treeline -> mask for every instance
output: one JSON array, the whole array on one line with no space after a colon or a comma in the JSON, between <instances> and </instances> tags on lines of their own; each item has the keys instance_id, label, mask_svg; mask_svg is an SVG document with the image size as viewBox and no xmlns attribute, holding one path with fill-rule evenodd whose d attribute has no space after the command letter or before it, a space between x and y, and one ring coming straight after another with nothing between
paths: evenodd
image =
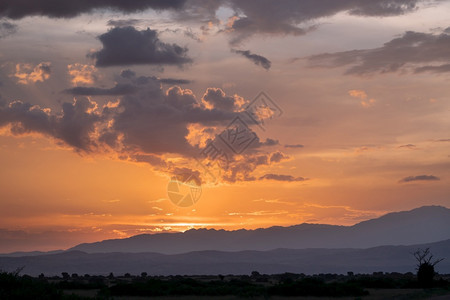
<instances>
[{"instance_id":1,"label":"treeline","mask_svg":"<svg viewBox=\"0 0 450 300\"><path fill-rule=\"evenodd\" d=\"M147 276L146 272L138 276L126 275L116 277L112 273L108 276L96 276L71 274L63 273L61 277L45 277L43 274L37 278L19 274L19 272L0 272L0 299L111 299L117 296L207 296L235 296L245 298L262 298L269 299L273 296L294 296L361 297L369 294L367 289L371 288L380 289L387 289L420 288L417 278L411 273L404 274L394 273L389 274L377 273L370 275L352 275L323 274L311 276L289 273L270 275L253 272L251 276L246 275L208 276ZM74 290L92 290L97 295L93 298L80 297L74 294L67 295L67 291ZM450 291L450 281L443 277L433 281L433 286Z\"/></svg>"}]
</instances>

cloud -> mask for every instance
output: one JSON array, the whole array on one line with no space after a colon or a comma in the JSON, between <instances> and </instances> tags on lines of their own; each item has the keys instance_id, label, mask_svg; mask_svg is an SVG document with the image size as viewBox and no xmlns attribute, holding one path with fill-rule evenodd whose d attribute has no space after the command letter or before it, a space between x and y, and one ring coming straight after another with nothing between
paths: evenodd
<instances>
[{"instance_id":1,"label":"cloud","mask_svg":"<svg viewBox=\"0 0 450 300\"><path fill-rule=\"evenodd\" d=\"M279 145L279 141L278 140L270 139L272 138L267 138L264 142L260 143L262 147L263 146L272 146Z\"/></svg>"},{"instance_id":2,"label":"cloud","mask_svg":"<svg viewBox=\"0 0 450 300\"><path fill-rule=\"evenodd\" d=\"M91 96L112 95L126 95L135 93L140 87L147 84L151 81L156 81L165 84L173 85L176 84L187 84L192 81L182 79L168 78L161 78L142 76L136 76L135 72L128 69L121 72L120 77L127 79L130 82L122 83L116 83L114 87L110 88L88 87L76 87L64 90L65 92L73 95L87 95ZM85 83L89 82L87 77L91 74L90 70L85 70L88 65L82 65L82 74L77 70L73 82L77 78L77 82L84 81ZM72 75L75 72L71 72Z\"/></svg>"},{"instance_id":3,"label":"cloud","mask_svg":"<svg viewBox=\"0 0 450 300\"><path fill-rule=\"evenodd\" d=\"M291 175L272 174L266 174L260 177L259 176L259 180L269 180L282 181L289 182L303 181L308 180L302 177L295 177Z\"/></svg>"},{"instance_id":4,"label":"cloud","mask_svg":"<svg viewBox=\"0 0 450 300\"><path fill-rule=\"evenodd\" d=\"M288 156L279 151L275 152L270 155L270 162L272 163L276 163L280 162L289 158Z\"/></svg>"},{"instance_id":5,"label":"cloud","mask_svg":"<svg viewBox=\"0 0 450 300\"><path fill-rule=\"evenodd\" d=\"M94 65L87 65L76 63L74 64L70 64L67 66L69 75L70 75L72 84L74 85L83 84L92 84L96 82L98 78L97 74L97 70Z\"/></svg>"},{"instance_id":6,"label":"cloud","mask_svg":"<svg viewBox=\"0 0 450 300\"><path fill-rule=\"evenodd\" d=\"M175 85L188 84L193 82L190 80L175 78L157 78L153 76L149 77L145 76L136 76L136 74L133 70L126 69L121 72L120 76L123 78L129 79L130 80L135 84L139 85L143 85L147 84L150 80L158 80L161 84Z\"/></svg>"},{"instance_id":7,"label":"cloud","mask_svg":"<svg viewBox=\"0 0 450 300\"><path fill-rule=\"evenodd\" d=\"M131 94L135 92L136 92L136 87L132 85L128 84L117 84L113 87L108 89L103 88L91 87L75 87L70 89L66 89L65 92L74 95L124 95Z\"/></svg>"},{"instance_id":8,"label":"cloud","mask_svg":"<svg viewBox=\"0 0 450 300\"><path fill-rule=\"evenodd\" d=\"M404 183L416 181L436 181L440 180L440 178L432 175L419 175L417 176L409 176L404 178L399 181L400 183Z\"/></svg>"},{"instance_id":9,"label":"cloud","mask_svg":"<svg viewBox=\"0 0 450 300\"><path fill-rule=\"evenodd\" d=\"M386 43L381 47L372 49L358 50L314 55L307 58L311 67L324 67L328 68L347 67L345 74L360 75L391 73L407 71L411 70L416 73L423 72L445 72L450 70L447 65L450 63L450 53L448 50L450 46L450 35L445 33L440 34L424 33L409 31L401 36Z\"/></svg>"},{"instance_id":10,"label":"cloud","mask_svg":"<svg viewBox=\"0 0 450 300\"><path fill-rule=\"evenodd\" d=\"M175 86L163 91L160 79L153 77L137 76L132 70L124 70L117 78L117 84L112 88L88 87L75 87L65 91L76 96L85 95L95 96L110 95L118 95L117 99L105 103L101 106L93 100L85 97L78 97L71 103L62 103L62 111L55 111L19 101L15 101L5 106L0 106L0 127L8 126L12 134L17 136L32 133L40 133L72 147L77 153L115 153L121 160L148 163L156 170L168 174L190 173L198 175L202 170L195 159L202 159L201 152L209 142L220 140L216 134L229 126L231 121L244 114L240 109L246 101L238 95L229 96L219 88L208 88L202 101L198 101L191 90ZM268 138L261 142L256 135L255 143L238 156L230 150L226 167L218 177L229 182L257 180L252 174L259 166L269 166L285 160L288 156L279 151L263 153L263 147L279 145L279 141ZM202 143L193 143L191 135L192 128L207 135L207 140ZM177 157L176 161L167 159L167 155Z\"/></svg>"},{"instance_id":11,"label":"cloud","mask_svg":"<svg viewBox=\"0 0 450 300\"><path fill-rule=\"evenodd\" d=\"M376 101L375 99L367 99L368 97L367 93L363 90L349 90L348 93L351 97L355 98L360 100L360 105L363 107L367 108L375 105Z\"/></svg>"},{"instance_id":12,"label":"cloud","mask_svg":"<svg viewBox=\"0 0 450 300\"><path fill-rule=\"evenodd\" d=\"M39 81L42 82L50 78L51 70L51 63L47 62L43 62L34 67L30 64L16 64L16 70L14 76L18 79L18 83L22 84L26 84L35 83Z\"/></svg>"},{"instance_id":13,"label":"cloud","mask_svg":"<svg viewBox=\"0 0 450 300\"><path fill-rule=\"evenodd\" d=\"M282 153L278 151L271 153L248 153L243 157L235 157L230 163L228 167L224 170L223 179L228 182L247 181L254 181L258 179L251 174L260 166L268 166L281 161L283 159L288 157Z\"/></svg>"},{"instance_id":14,"label":"cloud","mask_svg":"<svg viewBox=\"0 0 450 300\"><path fill-rule=\"evenodd\" d=\"M433 73L443 73L450 72L450 64L442 64L444 65L434 66L429 66L419 67L414 70L415 73L422 73L426 72Z\"/></svg>"},{"instance_id":15,"label":"cloud","mask_svg":"<svg viewBox=\"0 0 450 300\"><path fill-rule=\"evenodd\" d=\"M219 88L208 88L202 98L203 103L210 108L214 108L223 110L228 111L237 111L241 109L245 102L243 98L237 95L230 96L226 96L224 91Z\"/></svg>"},{"instance_id":16,"label":"cloud","mask_svg":"<svg viewBox=\"0 0 450 300\"><path fill-rule=\"evenodd\" d=\"M126 27L116 27L103 34L98 37L104 47L98 51L93 52L87 55L95 59L97 67L119 66L128 65L143 65L147 64L156 65L172 65L181 66L193 62L187 55L188 49L181 47L176 44L172 44L164 43L159 40L157 31L148 29L140 31L131 26Z\"/></svg>"},{"instance_id":17,"label":"cloud","mask_svg":"<svg viewBox=\"0 0 450 300\"><path fill-rule=\"evenodd\" d=\"M415 10L419 0L378 0L364 1L342 0L338 1L318 0L286 0L282 2L269 0L261 0L257 1L249 0L230 0L229 5L235 10L236 14L229 20L227 31L232 35L231 44L238 44L251 36L256 34L287 35L303 35L316 28L316 25L311 25L312 22L320 18L331 16L341 12L347 12L354 15L375 16L383 17L387 16L400 15Z\"/></svg>"},{"instance_id":18,"label":"cloud","mask_svg":"<svg viewBox=\"0 0 450 300\"><path fill-rule=\"evenodd\" d=\"M117 27L126 27L139 25L143 21L139 19L120 19L118 20L109 20L107 23L108 26Z\"/></svg>"},{"instance_id":19,"label":"cloud","mask_svg":"<svg viewBox=\"0 0 450 300\"><path fill-rule=\"evenodd\" d=\"M0 7L0 16L7 17L13 19L19 19L28 16L44 16L56 18L71 18L83 13L88 13L98 9L110 9L114 11L119 11L125 13L131 13L151 9L159 10L166 9L177 9L182 8L186 0L151 0L147 1L143 0L135 1L98 0L81 1L59 0L60 1L48 0L20 1L13 0L2 0Z\"/></svg>"},{"instance_id":20,"label":"cloud","mask_svg":"<svg viewBox=\"0 0 450 300\"><path fill-rule=\"evenodd\" d=\"M1 21L3 22L0 22L0 39L8 36L13 34L17 32L18 27L17 25L10 22L5 21Z\"/></svg>"},{"instance_id":21,"label":"cloud","mask_svg":"<svg viewBox=\"0 0 450 300\"><path fill-rule=\"evenodd\" d=\"M189 84L193 82L190 80L181 79L171 78L159 78L159 81L164 84L173 85Z\"/></svg>"},{"instance_id":22,"label":"cloud","mask_svg":"<svg viewBox=\"0 0 450 300\"><path fill-rule=\"evenodd\" d=\"M288 148L302 148L305 146L301 144L287 144L283 147Z\"/></svg>"},{"instance_id":23,"label":"cloud","mask_svg":"<svg viewBox=\"0 0 450 300\"><path fill-rule=\"evenodd\" d=\"M413 150L416 149L416 146L412 144L404 144L406 145L401 145L397 148L409 149Z\"/></svg>"},{"instance_id":24,"label":"cloud","mask_svg":"<svg viewBox=\"0 0 450 300\"><path fill-rule=\"evenodd\" d=\"M367 97L367 95L365 91L361 90L350 90L349 89L348 94L351 96L355 98L362 99L360 100L365 100Z\"/></svg>"},{"instance_id":25,"label":"cloud","mask_svg":"<svg viewBox=\"0 0 450 300\"><path fill-rule=\"evenodd\" d=\"M264 57L263 56L251 53L249 50L238 50L232 49L231 51L234 53L239 54L245 57L251 61L256 65L260 66L267 70L269 70L271 66L271 61Z\"/></svg>"},{"instance_id":26,"label":"cloud","mask_svg":"<svg viewBox=\"0 0 450 300\"><path fill-rule=\"evenodd\" d=\"M0 108L0 126L11 125L11 133L15 135L20 135L35 132L59 139L78 150L82 149L87 152L92 151L95 144L92 136L95 129L95 124L101 120L101 116L93 110L97 104L88 99L84 98L76 100L72 103L63 103L61 115L51 114L50 109L43 109L38 106L18 101L11 102L7 107Z\"/></svg>"}]
</instances>

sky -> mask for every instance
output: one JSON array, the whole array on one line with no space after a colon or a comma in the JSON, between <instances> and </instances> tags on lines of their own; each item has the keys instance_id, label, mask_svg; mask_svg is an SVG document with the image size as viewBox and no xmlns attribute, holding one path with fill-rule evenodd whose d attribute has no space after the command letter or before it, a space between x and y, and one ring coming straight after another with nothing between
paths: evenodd
<instances>
[{"instance_id":1,"label":"sky","mask_svg":"<svg viewBox=\"0 0 450 300\"><path fill-rule=\"evenodd\" d=\"M281 0L186 0L96 1L4 0L0 6L0 252L65 249L80 243L147 233L174 232L197 228L234 230L311 223L350 225L395 211L407 210L426 205L450 206L450 1L440 0Z\"/></svg>"}]
</instances>

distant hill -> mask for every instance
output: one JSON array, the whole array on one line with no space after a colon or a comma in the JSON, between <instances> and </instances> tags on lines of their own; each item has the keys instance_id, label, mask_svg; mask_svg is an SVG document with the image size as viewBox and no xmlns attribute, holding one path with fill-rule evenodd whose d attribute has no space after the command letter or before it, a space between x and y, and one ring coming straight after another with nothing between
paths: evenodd
<instances>
[{"instance_id":1,"label":"distant hill","mask_svg":"<svg viewBox=\"0 0 450 300\"><path fill-rule=\"evenodd\" d=\"M408 245L429 243L443 240L450 239L450 209L439 206L425 206L408 211L391 213L378 218L362 222L352 226L342 226L315 224L303 224L287 227L272 227L264 229L231 231L208 229L194 229L181 233L165 233L137 235L129 238L107 240L99 242L81 244L69 249L89 253L124 252L130 253L147 252L154 252L166 254L176 254L194 251L210 250L227 251L259 250L264 251L279 248L297 249L314 248L365 248L386 245Z\"/></svg>"},{"instance_id":2,"label":"distant hill","mask_svg":"<svg viewBox=\"0 0 450 300\"><path fill-rule=\"evenodd\" d=\"M64 250L54 250L52 251L45 252L41 251L37 251L25 252L20 251L16 252L1 254L0 253L0 257L14 257L31 256L35 256L49 254L54 254L64 252Z\"/></svg>"},{"instance_id":3,"label":"distant hill","mask_svg":"<svg viewBox=\"0 0 450 300\"><path fill-rule=\"evenodd\" d=\"M192 252L183 254L167 255L155 253L99 253L89 254L79 251L72 251L48 255L20 257L0 257L0 267L4 270L12 271L18 267L25 266L23 273L35 276L43 272L46 276L59 275L63 272L95 275L106 275L112 272L116 275L122 275L126 273L137 274L145 271L150 275L190 275L249 274L253 271L269 274L289 272L310 274L325 273L333 273L344 274L350 271L357 273L388 272L415 272L415 266L416 262L412 254L416 249L430 247L436 258L448 258L436 265L436 271L442 274L450 274L450 239L442 242L409 246L385 246L363 249L278 249L267 251L241 251L237 252L207 251Z\"/></svg>"}]
</instances>

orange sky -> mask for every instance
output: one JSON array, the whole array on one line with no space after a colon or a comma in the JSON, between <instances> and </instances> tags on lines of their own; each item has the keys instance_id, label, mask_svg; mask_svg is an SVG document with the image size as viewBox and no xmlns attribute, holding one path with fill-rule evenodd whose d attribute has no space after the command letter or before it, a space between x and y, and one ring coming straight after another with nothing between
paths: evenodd
<instances>
[{"instance_id":1,"label":"orange sky","mask_svg":"<svg viewBox=\"0 0 450 300\"><path fill-rule=\"evenodd\" d=\"M431 46L435 54L450 41L445 3L428 6L418 0L416 9L401 14L371 15L369 11L356 16L349 7L337 8L332 13L322 6L323 15L312 15L288 25L311 29L306 33L298 34L261 22L267 16L250 5L241 7L248 15L233 16L233 6L225 3L215 14L216 21L205 22L201 17L147 10L127 15L110 12L79 13L68 19L45 15L3 20L15 26L0 29L0 252L65 249L80 243L147 233L182 231L192 228L236 229L294 225L302 222L350 225L393 211L406 210L425 205L450 206L450 117L448 56L424 57ZM195 159L210 139L214 139L261 91L267 92L282 110L282 115L265 121L264 130L251 125L260 143L233 157L232 171L223 170L217 183L203 179L201 198L195 205L183 208L175 205L168 198L167 187L171 176L183 167L195 172ZM128 38L135 33L137 41L148 38L153 43L164 43L168 48L180 45L178 57L148 57L145 62L100 61L106 51L135 51L119 48L125 30ZM238 29L236 20L253 17L252 13L263 14L257 29ZM128 21L130 27L112 25L111 21ZM159 40L155 41L146 27L153 29ZM283 21L274 16L271 25ZM423 46L418 58L412 54ZM111 47L104 39L116 41Z\"/></svg>"}]
</instances>

